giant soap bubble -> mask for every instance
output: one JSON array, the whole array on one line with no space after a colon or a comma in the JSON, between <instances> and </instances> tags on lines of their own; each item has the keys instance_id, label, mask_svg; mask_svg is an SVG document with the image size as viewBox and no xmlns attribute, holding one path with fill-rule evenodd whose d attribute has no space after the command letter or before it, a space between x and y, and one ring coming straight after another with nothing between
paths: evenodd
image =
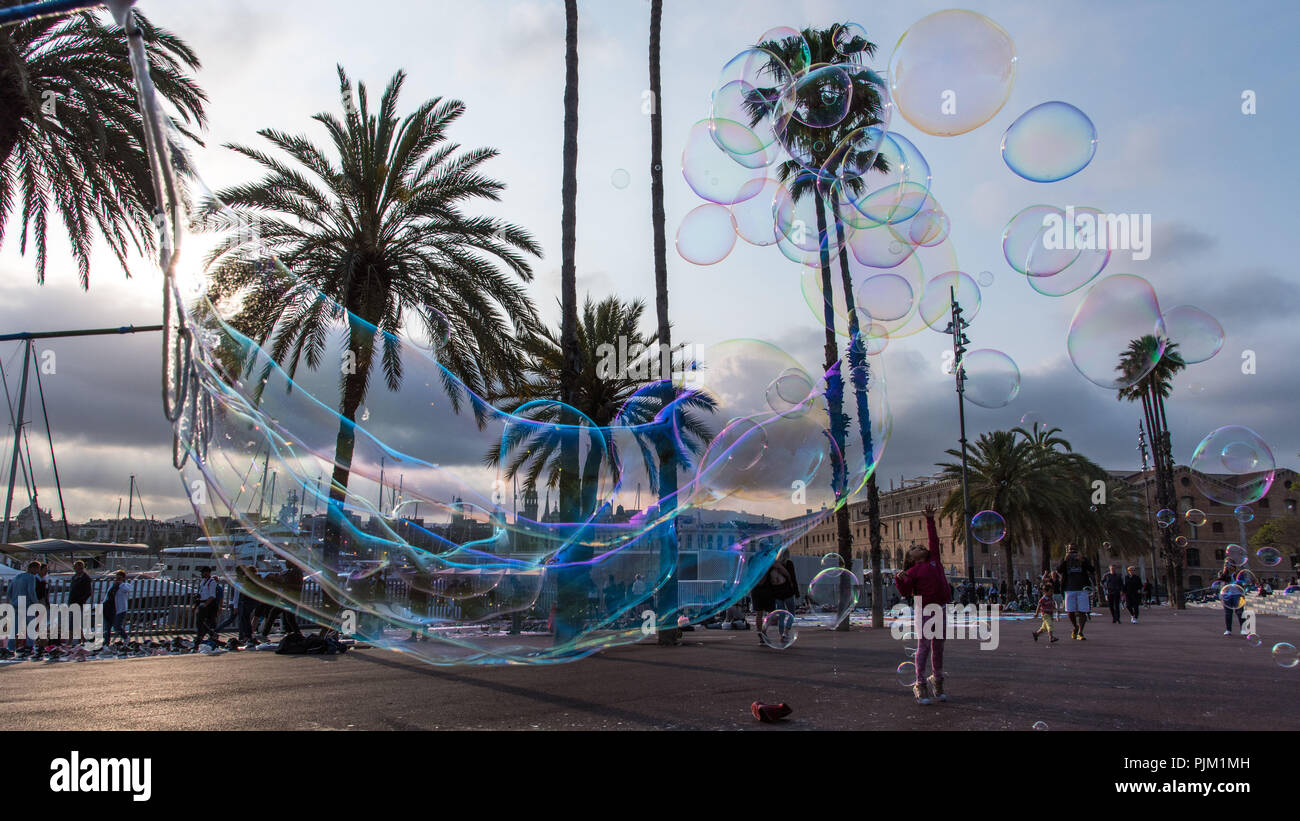
<instances>
[{"instance_id":1,"label":"giant soap bubble","mask_svg":"<svg viewBox=\"0 0 1300 821\"><path fill-rule=\"evenodd\" d=\"M1222 504L1236 506L1253 504L1266 494L1274 481L1276 464L1272 451L1260 435L1246 426L1228 425L1217 429L1206 436L1195 448L1190 463L1194 483L1202 494Z\"/></svg>"},{"instance_id":2,"label":"giant soap bubble","mask_svg":"<svg viewBox=\"0 0 1300 821\"><path fill-rule=\"evenodd\" d=\"M1067 338L1068 355L1078 371L1092 383L1115 391L1134 385L1154 369L1164 352L1166 344L1158 301L1149 283L1138 276L1120 274L1107 277L1092 287L1077 309L1071 322Z\"/></svg>"}]
</instances>

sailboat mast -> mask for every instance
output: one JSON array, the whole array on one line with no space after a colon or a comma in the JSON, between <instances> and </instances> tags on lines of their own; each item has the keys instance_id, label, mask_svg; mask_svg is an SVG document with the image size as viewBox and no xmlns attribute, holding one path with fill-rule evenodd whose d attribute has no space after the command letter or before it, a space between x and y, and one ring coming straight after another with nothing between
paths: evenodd
<instances>
[{"instance_id":1,"label":"sailboat mast","mask_svg":"<svg viewBox=\"0 0 1300 821\"><path fill-rule=\"evenodd\" d=\"M10 535L10 515L17 469L19 452L21 445L21 429L27 389L28 369L32 346L32 342L28 339L24 352L23 368L20 384L17 414L14 421L14 439L8 486L5 505L2 533L0 537L0 542L8 543Z\"/></svg>"}]
</instances>

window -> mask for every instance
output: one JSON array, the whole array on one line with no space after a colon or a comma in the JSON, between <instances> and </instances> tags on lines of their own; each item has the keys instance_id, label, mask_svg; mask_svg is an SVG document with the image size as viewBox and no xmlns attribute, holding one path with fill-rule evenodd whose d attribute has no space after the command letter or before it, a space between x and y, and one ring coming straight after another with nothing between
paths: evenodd
<instances>
[{"instance_id":1,"label":"window","mask_svg":"<svg viewBox=\"0 0 1300 821\"><path fill-rule=\"evenodd\" d=\"M1204 586L1204 585L1201 575L1191 575L1189 578L1189 589L1198 589Z\"/></svg>"},{"instance_id":2,"label":"window","mask_svg":"<svg viewBox=\"0 0 1300 821\"><path fill-rule=\"evenodd\" d=\"M1225 557L1225 551L1222 549L1215 549L1215 555L1216 561L1222 561Z\"/></svg>"},{"instance_id":3,"label":"window","mask_svg":"<svg viewBox=\"0 0 1300 821\"><path fill-rule=\"evenodd\" d=\"M1190 567L1200 565L1199 548L1188 548L1185 553L1186 565ZM1222 553L1222 551L1217 551L1218 553Z\"/></svg>"},{"instance_id":4,"label":"window","mask_svg":"<svg viewBox=\"0 0 1300 821\"><path fill-rule=\"evenodd\" d=\"M1180 481L1181 485L1185 487L1190 485L1190 481L1188 477L1182 477Z\"/></svg>"},{"instance_id":5,"label":"window","mask_svg":"<svg viewBox=\"0 0 1300 821\"><path fill-rule=\"evenodd\" d=\"M1212 533L1223 533L1223 524L1220 522L1213 522L1212 525Z\"/></svg>"},{"instance_id":6,"label":"window","mask_svg":"<svg viewBox=\"0 0 1300 821\"><path fill-rule=\"evenodd\" d=\"M1296 512L1297 503L1295 499L1286 499L1284 504L1287 510L1292 512Z\"/></svg>"}]
</instances>

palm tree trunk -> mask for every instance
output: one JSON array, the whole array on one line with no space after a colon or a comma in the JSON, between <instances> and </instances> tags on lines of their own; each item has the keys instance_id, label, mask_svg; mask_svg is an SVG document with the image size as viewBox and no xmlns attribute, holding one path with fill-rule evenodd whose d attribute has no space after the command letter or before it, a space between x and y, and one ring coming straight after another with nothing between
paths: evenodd
<instances>
[{"instance_id":1,"label":"palm tree trunk","mask_svg":"<svg viewBox=\"0 0 1300 821\"><path fill-rule=\"evenodd\" d=\"M656 298L657 331L660 362L659 376L666 406L673 400L671 326L669 322L664 193L662 154L663 146L662 130L660 57L662 0L651 0L649 35L649 60L651 147L651 165L650 169L653 246ZM678 608L677 575L678 549L675 520L671 514L675 507L678 488L677 459L671 427L666 424L656 440L659 509L662 520L662 537L668 542L662 554L668 557L668 574L659 586L656 607L660 619L671 619ZM670 626L659 631L658 644L676 645L681 637L677 627Z\"/></svg>"},{"instance_id":2,"label":"palm tree trunk","mask_svg":"<svg viewBox=\"0 0 1300 821\"><path fill-rule=\"evenodd\" d=\"M561 260L562 310L561 343L564 361L560 376L560 400L567 405L574 403L577 377L580 367L577 334L576 255L576 174L578 143L578 27L577 0L565 0L566 29L562 190ZM562 424L569 426L561 436L559 485L561 520L566 523L574 523L580 520L579 448L577 421L573 414L562 414ZM554 639L557 644L567 642L577 633L586 595L580 580L581 567L561 568L558 580ZM558 558L561 563L573 560L566 548Z\"/></svg>"},{"instance_id":3,"label":"palm tree trunk","mask_svg":"<svg viewBox=\"0 0 1300 821\"><path fill-rule=\"evenodd\" d=\"M872 628L883 628L884 624L881 541L878 487L875 476L875 449L871 431L870 410L867 391L869 374L863 340L861 338L842 222L838 215L838 192L832 188L831 207L839 250L841 289L844 295L849 326L849 361L857 411L857 420L862 444L864 469L868 471L867 492L868 526L872 575ZM842 556L844 568L852 568L852 555ZM840 629L849 630L849 620L845 619Z\"/></svg>"},{"instance_id":4,"label":"palm tree trunk","mask_svg":"<svg viewBox=\"0 0 1300 821\"><path fill-rule=\"evenodd\" d=\"M373 356L373 338L360 323L353 322L350 331L349 350L355 354L355 372L344 374L339 411L341 418L337 435L332 478L329 494L323 553L326 564L332 566L336 563L340 552L344 546L345 504L356 440L355 425L356 414L365 398Z\"/></svg>"},{"instance_id":5,"label":"palm tree trunk","mask_svg":"<svg viewBox=\"0 0 1300 821\"><path fill-rule=\"evenodd\" d=\"M1150 393L1153 417L1161 424L1155 430L1157 463L1162 465L1165 478L1166 504L1171 510L1177 511L1176 494L1173 485L1173 476L1174 466L1172 456L1171 440L1164 408L1163 398L1160 394L1156 380L1151 380ZM1169 578L1170 598L1175 609L1185 609L1184 594L1184 577L1185 559L1184 552L1173 543L1173 527L1164 529L1163 539L1166 550L1166 565Z\"/></svg>"},{"instance_id":6,"label":"palm tree trunk","mask_svg":"<svg viewBox=\"0 0 1300 821\"><path fill-rule=\"evenodd\" d=\"M813 191L819 239L824 312L826 391L830 431L833 445L831 454L832 486L836 502L836 526L838 551L841 557L848 557L851 566L852 542L848 506L844 498L846 485L845 442L847 435L847 418L843 411L843 376L840 372L837 340L835 336L835 322L829 253L825 241L828 229L824 201Z\"/></svg>"},{"instance_id":7,"label":"palm tree trunk","mask_svg":"<svg viewBox=\"0 0 1300 821\"><path fill-rule=\"evenodd\" d=\"M16 145L22 130L22 121L31 114L26 93L26 70L8 29L0 29L0 167L4 164Z\"/></svg>"}]
</instances>

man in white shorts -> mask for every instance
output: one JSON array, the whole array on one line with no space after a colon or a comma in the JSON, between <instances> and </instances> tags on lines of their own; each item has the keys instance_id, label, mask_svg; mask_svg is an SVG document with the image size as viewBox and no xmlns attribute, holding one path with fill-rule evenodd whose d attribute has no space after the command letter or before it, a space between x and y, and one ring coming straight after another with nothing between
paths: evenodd
<instances>
[{"instance_id":1,"label":"man in white shorts","mask_svg":"<svg viewBox=\"0 0 1300 821\"><path fill-rule=\"evenodd\" d=\"M1072 638L1076 640L1085 640L1083 633L1090 611L1090 591L1094 570L1091 564L1080 555L1075 545L1068 545L1065 559L1058 568L1058 572L1062 578L1065 610L1072 625Z\"/></svg>"}]
</instances>

